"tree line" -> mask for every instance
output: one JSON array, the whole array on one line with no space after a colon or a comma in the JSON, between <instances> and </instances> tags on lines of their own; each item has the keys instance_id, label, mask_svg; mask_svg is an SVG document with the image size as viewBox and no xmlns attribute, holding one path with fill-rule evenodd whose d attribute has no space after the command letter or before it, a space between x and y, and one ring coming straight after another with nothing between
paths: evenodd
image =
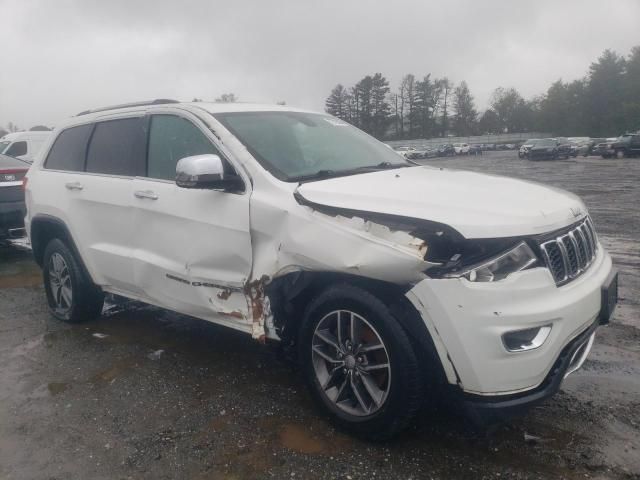
<instances>
[{"instance_id":1,"label":"tree line","mask_svg":"<svg viewBox=\"0 0 640 480\"><path fill-rule=\"evenodd\" d=\"M419 78L412 74L404 75L397 90L392 92L387 79L380 73L366 76L350 88L337 84L325 101L325 111L350 123L380 139L407 139L441 137L451 134L462 136L515 132L546 131L558 136L580 136L603 137L640 129L640 46L634 46L626 58L611 50L606 50L591 65L583 78L569 82L558 80L550 85L544 94L526 100L515 88L497 87L492 94L489 107L481 115L477 110L473 96L467 83L463 81L456 85L446 77L434 78L429 74Z\"/></svg>"},{"instance_id":2,"label":"tree line","mask_svg":"<svg viewBox=\"0 0 640 480\"><path fill-rule=\"evenodd\" d=\"M19 132L23 130L12 122L10 122L4 127L0 127L0 138L9 133ZM52 128L42 125L37 125L30 128L29 131L50 131Z\"/></svg>"}]
</instances>

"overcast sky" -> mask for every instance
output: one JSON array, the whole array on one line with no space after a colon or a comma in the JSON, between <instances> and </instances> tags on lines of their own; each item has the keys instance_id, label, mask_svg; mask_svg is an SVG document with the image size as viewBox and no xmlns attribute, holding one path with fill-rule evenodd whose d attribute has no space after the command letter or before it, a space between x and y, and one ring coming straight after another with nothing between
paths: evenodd
<instances>
[{"instance_id":1,"label":"overcast sky","mask_svg":"<svg viewBox=\"0 0 640 480\"><path fill-rule=\"evenodd\" d=\"M403 74L447 76L454 82L467 81L480 109L485 108L492 91L497 86L516 87L526 98L541 93L556 79L572 80L583 76L591 62L607 47L626 55L634 44L640 44L640 0L442 0L437 2L424 0L222 0L55 0L0 0L0 49L0 126L10 121L27 128L37 124L51 125L86 108L159 97L190 100L194 97L212 99L224 92L234 92L243 101L275 102L283 100L292 105L322 110L325 98L336 82L351 86L364 75L380 71L389 79L395 90Z\"/></svg>"}]
</instances>

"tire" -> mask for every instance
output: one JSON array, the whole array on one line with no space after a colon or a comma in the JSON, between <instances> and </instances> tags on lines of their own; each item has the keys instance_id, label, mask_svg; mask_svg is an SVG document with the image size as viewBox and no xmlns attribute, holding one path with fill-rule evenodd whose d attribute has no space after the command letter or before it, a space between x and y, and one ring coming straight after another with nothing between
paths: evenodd
<instances>
[{"instance_id":1,"label":"tire","mask_svg":"<svg viewBox=\"0 0 640 480\"><path fill-rule=\"evenodd\" d=\"M77 323L95 318L100 315L104 301L104 295L100 289L92 283L83 272L76 257L63 241L54 238L48 244L43 255L43 278L49 311L56 319L70 323Z\"/></svg>"},{"instance_id":2,"label":"tire","mask_svg":"<svg viewBox=\"0 0 640 480\"><path fill-rule=\"evenodd\" d=\"M338 284L328 288L311 301L305 312L299 334L299 358L304 379L315 401L336 426L353 434L371 440L384 440L395 436L407 427L420 408L423 386L416 353L405 331L386 305L369 292L348 284ZM352 324L356 326L356 341L350 346ZM342 332L338 338L337 324ZM363 355L361 348L367 348Z\"/></svg>"},{"instance_id":3,"label":"tire","mask_svg":"<svg viewBox=\"0 0 640 480\"><path fill-rule=\"evenodd\" d=\"M616 150L615 154L615 158L620 159L622 159L626 157L625 151L623 150Z\"/></svg>"}]
</instances>

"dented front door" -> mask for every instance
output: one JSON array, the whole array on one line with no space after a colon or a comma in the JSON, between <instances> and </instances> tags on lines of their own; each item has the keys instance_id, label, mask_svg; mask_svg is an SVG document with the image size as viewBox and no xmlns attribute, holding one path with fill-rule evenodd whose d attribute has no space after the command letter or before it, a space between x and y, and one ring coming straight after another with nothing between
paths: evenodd
<instances>
[{"instance_id":1,"label":"dented front door","mask_svg":"<svg viewBox=\"0 0 640 480\"><path fill-rule=\"evenodd\" d=\"M140 286L147 300L157 305L247 331L251 328L249 305L243 290L251 270L251 246L249 222L249 192L238 194L219 191L180 188L175 183L175 165L180 158L203 153L219 153L197 124L191 120L170 115L154 115L150 119L147 176L133 179L134 230L136 246L133 253L136 284Z\"/></svg>"}]
</instances>

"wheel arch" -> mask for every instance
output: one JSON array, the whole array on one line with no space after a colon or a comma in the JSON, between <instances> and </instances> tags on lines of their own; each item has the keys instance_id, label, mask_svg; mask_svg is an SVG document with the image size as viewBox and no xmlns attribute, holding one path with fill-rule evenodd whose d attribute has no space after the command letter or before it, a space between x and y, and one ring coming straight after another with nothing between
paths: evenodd
<instances>
[{"instance_id":1,"label":"wheel arch","mask_svg":"<svg viewBox=\"0 0 640 480\"><path fill-rule=\"evenodd\" d=\"M295 271L276 278L265 287L265 292L269 299L276 329L285 346L294 346L306 305L320 292L331 285L344 283L358 287L377 297L386 305L408 335L415 347L421 361L425 361L436 367L430 370L438 384L443 385L447 383L446 376L442 363L428 329L417 310L405 295L411 287L340 272Z\"/></svg>"},{"instance_id":2,"label":"wheel arch","mask_svg":"<svg viewBox=\"0 0 640 480\"><path fill-rule=\"evenodd\" d=\"M64 221L54 216L40 214L35 216L30 223L30 237L34 258L37 264L41 267L43 266L45 249L51 240L57 238L66 244L74 255L83 273L88 279L92 278L76 245L76 243L68 227Z\"/></svg>"}]
</instances>

